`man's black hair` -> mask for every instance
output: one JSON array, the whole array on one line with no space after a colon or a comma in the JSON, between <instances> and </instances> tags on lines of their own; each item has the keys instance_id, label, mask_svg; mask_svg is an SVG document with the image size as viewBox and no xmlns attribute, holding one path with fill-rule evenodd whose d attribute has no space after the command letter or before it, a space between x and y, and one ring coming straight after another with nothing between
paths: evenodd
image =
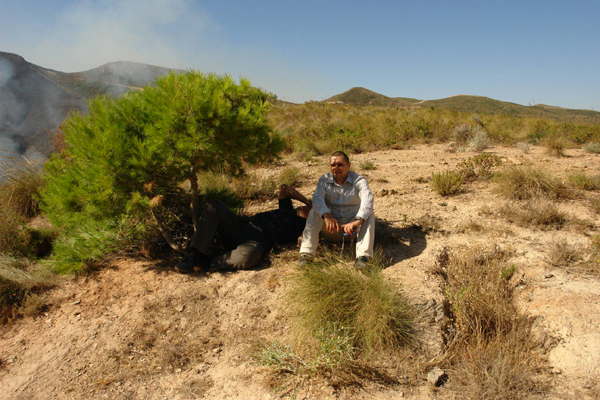
<instances>
[{"instance_id":1,"label":"man's black hair","mask_svg":"<svg viewBox=\"0 0 600 400\"><path fill-rule=\"evenodd\" d=\"M347 154L341 151L336 151L330 156L333 157L337 157L341 156L344 157L344 158L347 163L351 163L350 162L349 158Z\"/></svg>"}]
</instances>

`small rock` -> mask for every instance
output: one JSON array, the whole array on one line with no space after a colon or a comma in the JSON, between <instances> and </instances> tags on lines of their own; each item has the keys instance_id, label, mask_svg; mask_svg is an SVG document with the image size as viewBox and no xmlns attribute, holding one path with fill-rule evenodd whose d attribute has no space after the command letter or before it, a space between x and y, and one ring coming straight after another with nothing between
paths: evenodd
<instances>
[{"instance_id":1,"label":"small rock","mask_svg":"<svg viewBox=\"0 0 600 400\"><path fill-rule=\"evenodd\" d=\"M175 309L177 310L175 311L182 312L184 309L184 305L178 305Z\"/></svg>"},{"instance_id":2,"label":"small rock","mask_svg":"<svg viewBox=\"0 0 600 400\"><path fill-rule=\"evenodd\" d=\"M553 275L555 274L549 273L547 274L545 274L544 277L545 279L549 279L555 276Z\"/></svg>"},{"instance_id":3,"label":"small rock","mask_svg":"<svg viewBox=\"0 0 600 400\"><path fill-rule=\"evenodd\" d=\"M552 373L550 374L554 374L558 375L562 373L562 370L556 367L552 368L550 372Z\"/></svg>"},{"instance_id":4,"label":"small rock","mask_svg":"<svg viewBox=\"0 0 600 400\"><path fill-rule=\"evenodd\" d=\"M442 385L446 382L447 378L447 374L440 368L436 366L433 370L428 373L427 380L433 385L437 387L441 386Z\"/></svg>"},{"instance_id":5,"label":"small rock","mask_svg":"<svg viewBox=\"0 0 600 400\"><path fill-rule=\"evenodd\" d=\"M78 300L74 302L73 301L72 305L79 305L81 302L81 300Z\"/></svg>"}]
</instances>

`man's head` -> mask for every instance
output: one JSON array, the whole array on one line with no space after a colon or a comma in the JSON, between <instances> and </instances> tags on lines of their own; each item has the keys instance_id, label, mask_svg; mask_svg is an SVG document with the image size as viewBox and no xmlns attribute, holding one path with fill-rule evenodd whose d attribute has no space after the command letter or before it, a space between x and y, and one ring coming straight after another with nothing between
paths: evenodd
<instances>
[{"instance_id":1,"label":"man's head","mask_svg":"<svg viewBox=\"0 0 600 400\"><path fill-rule=\"evenodd\" d=\"M331 156L330 162L331 172L336 182L340 185L344 183L347 178L349 174L351 165L348 156L344 152L340 151L335 151Z\"/></svg>"}]
</instances>

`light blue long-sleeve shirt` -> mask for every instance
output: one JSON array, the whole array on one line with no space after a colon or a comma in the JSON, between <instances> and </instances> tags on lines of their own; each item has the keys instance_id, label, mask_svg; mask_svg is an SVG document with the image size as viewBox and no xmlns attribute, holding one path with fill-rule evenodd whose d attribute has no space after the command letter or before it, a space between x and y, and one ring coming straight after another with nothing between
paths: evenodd
<instances>
[{"instance_id":1,"label":"light blue long-sleeve shirt","mask_svg":"<svg viewBox=\"0 0 600 400\"><path fill-rule=\"evenodd\" d=\"M332 174L328 173L320 177L313 198L313 208L321 217L327 212L331 213L334 218L349 221L356 218L367 219L373 212L374 197L369 187L366 179L357 173L350 171L348 177L343 185L339 185L334 179Z\"/></svg>"}]
</instances>

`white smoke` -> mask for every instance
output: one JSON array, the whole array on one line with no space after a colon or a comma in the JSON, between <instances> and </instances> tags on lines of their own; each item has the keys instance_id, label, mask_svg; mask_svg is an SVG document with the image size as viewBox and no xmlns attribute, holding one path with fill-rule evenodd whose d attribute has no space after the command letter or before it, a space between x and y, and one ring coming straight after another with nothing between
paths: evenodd
<instances>
[{"instance_id":1,"label":"white smoke","mask_svg":"<svg viewBox=\"0 0 600 400\"><path fill-rule=\"evenodd\" d=\"M4 59L0 59L0 88L4 87L8 81L14 77L15 71L14 65L8 60Z\"/></svg>"},{"instance_id":2,"label":"white smoke","mask_svg":"<svg viewBox=\"0 0 600 400\"><path fill-rule=\"evenodd\" d=\"M186 27L195 26L201 29L201 24L188 24L187 20L196 18L191 11L188 0L120 0L118 1L92 1L76 2L59 16L49 34L44 35L34 48L37 60L47 60L45 66L67 72L88 70L113 61L133 61L168 67L181 61L181 56L175 44L176 38L169 34L173 27L185 21ZM196 35L200 32L189 31L190 35Z\"/></svg>"}]
</instances>

